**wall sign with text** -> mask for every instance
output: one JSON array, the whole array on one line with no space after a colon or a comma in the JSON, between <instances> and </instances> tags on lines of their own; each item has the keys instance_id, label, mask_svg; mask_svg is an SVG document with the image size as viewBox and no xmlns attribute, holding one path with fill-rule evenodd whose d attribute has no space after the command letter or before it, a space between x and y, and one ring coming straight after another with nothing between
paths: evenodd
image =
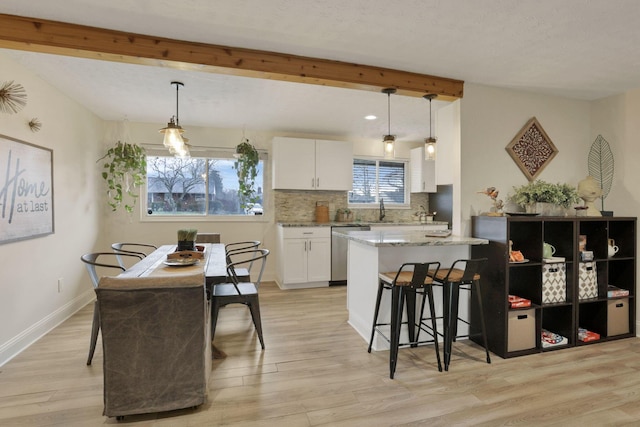
<instances>
[{"instance_id":1,"label":"wall sign with text","mask_svg":"<svg viewBox=\"0 0 640 427\"><path fill-rule=\"evenodd\" d=\"M54 229L53 186L53 154L52 150L0 135L0 244L52 234Z\"/></svg>"}]
</instances>

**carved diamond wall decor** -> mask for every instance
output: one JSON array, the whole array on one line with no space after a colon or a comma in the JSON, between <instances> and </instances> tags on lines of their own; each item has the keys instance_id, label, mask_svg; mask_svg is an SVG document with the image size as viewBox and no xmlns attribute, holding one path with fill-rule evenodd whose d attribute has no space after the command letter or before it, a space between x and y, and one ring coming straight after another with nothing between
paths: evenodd
<instances>
[{"instance_id":1,"label":"carved diamond wall decor","mask_svg":"<svg viewBox=\"0 0 640 427\"><path fill-rule=\"evenodd\" d=\"M536 179L536 178L549 163L558 152L557 149L535 117L533 116L506 147L507 151L530 182Z\"/></svg>"}]
</instances>

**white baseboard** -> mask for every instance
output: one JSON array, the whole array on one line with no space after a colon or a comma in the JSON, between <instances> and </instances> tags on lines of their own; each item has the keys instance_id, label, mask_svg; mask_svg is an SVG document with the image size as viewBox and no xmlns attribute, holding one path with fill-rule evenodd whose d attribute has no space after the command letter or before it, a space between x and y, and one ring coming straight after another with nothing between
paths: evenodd
<instances>
[{"instance_id":1,"label":"white baseboard","mask_svg":"<svg viewBox=\"0 0 640 427\"><path fill-rule=\"evenodd\" d=\"M0 345L0 367L22 352L31 345L95 299L95 291L89 290L74 299L39 321L10 340Z\"/></svg>"}]
</instances>

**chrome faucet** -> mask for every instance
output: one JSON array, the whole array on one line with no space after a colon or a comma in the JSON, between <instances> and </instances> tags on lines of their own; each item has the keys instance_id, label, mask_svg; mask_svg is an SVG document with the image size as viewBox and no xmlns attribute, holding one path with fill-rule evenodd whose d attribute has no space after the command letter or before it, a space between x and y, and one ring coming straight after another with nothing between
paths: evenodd
<instances>
[{"instance_id":1,"label":"chrome faucet","mask_svg":"<svg viewBox=\"0 0 640 427\"><path fill-rule=\"evenodd\" d=\"M379 216L379 220L381 221L384 219L385 215L385 211L384 202L382 198L380 198Z\"/></svg>"}]
</instances>

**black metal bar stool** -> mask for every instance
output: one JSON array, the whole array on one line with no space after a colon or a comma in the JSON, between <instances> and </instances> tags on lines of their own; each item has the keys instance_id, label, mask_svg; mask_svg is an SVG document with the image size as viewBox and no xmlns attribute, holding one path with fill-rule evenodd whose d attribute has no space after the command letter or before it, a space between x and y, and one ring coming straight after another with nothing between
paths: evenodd
<instances>
[{"instance_id":1,"label":"black metal bar stool","mask_svg":"<svg viewBox=\"0 0 640 427\"><path fill-rule=\"evenodd\" d=\"M371 352L375 332L379 333L390 345L390 378L393 379L397 363L399 346L408 346L415 347L421 344L433 342L434 344L439 371L443 371L439 352L433 293L432 288L433 279L428 276L429 271L437 272L440 266L440 262L431 262L429 263L404 263L397 272L379 273L379 283L370 342L367 352ZM389 323L378 323L378 316L383 290L391 290L391 315ZM401 324L407 324L409 341L405 343L400 343ZM416 319L415 312L417 295L422 295L420 314L420 318ZM390 337L386 337L380 330L378 326L390 326ZM431 339L419 341L420 331L424 331L431 336ZM428 318L424 318L424 304L428 299L430 313ZM402 323L403 309L406 302L407 312L407 321ZM427 326L425 321L431 320L431 325Z\"/></svg>"},{"instance_id":2,"label":"black metal bar stool","mask_svg":"<svg viewBox=\"0 0 640 427\"><path fill-rule=\"evenodd\" d=\"M468 335L457 335L458 322L463 322L471 327L470 321L460 318L458 313L459 295L459 290L467 290L476 295L479 312L481 334L486 354L487 363L491 363L487 342L485 318L480 291L480 273L486 262L486 258L456 260L449 269L434 270L429 272L429 276L433 278L434 284L443 286L443 291L444 359L445 371L448 371L451 358L452 343L458 338L471 337L471 328Z\"/></svg>"}]
</instances>

